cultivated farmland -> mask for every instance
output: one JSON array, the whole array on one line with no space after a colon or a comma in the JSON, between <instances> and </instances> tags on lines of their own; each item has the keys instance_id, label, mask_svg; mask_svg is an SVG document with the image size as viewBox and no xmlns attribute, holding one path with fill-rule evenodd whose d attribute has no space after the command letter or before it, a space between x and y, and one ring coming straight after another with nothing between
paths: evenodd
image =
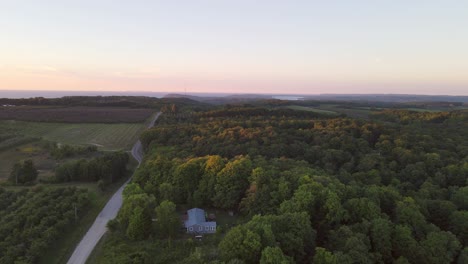
<instances>
[{"instance_id":1,"label":"cultivated farmland","mask_svg":"<svg viewBox=\"0 0 468 264\"><path fill-rule=\"evenodd\" d=\"M82 123L142 123L155 111L148 108L140 108L108 107L62 107L15 106L5 106L0 108L0 120L18 120L23 121L46 122Z\"/></svg>"},{"instance_id":2,"label":"cultivated farmland","mask_svg":"<svg viewBox=\"0 0 468 264\"><path fill-rule=\"evenodd\" d=\"M86 123L50 123L36 122L14 121L0 121L0 131L8 131L15 134L27 137L40 138L59 143L75 145L95 145L102 150L129 150L138 138L139 134L145 127L144 122L138 123L100 124Z\"/></svg>"}]
</instances>

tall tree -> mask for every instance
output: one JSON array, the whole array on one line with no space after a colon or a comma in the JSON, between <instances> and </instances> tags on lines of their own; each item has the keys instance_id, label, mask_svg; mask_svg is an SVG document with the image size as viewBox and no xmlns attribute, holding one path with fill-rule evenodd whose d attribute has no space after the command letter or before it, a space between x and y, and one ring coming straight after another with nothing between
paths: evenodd
<instances>
[{"instance_id":1,"label":"tall tree","mask_svg":"<svg viewBox=\"0 0 468 264\"><path fill-rule=\"evenodd\" d=\"M315 250L315 254L313 259L313 263L316 264L338 264L338 260L336 256L331 252L327 251L325 248L317 247Z\"/></svg>"},{"instance_id":2,"label":"tall tree","mask_svg":"<svg viewBox=\"0 0 468 264\"><path fill-rule=\"evenodd\" d=\"M294 263L293 259L292 258L285 255L284 254L279 247L267 247L265 248L264 248L261 254L260 262L258 263L263 264L290 264Z\"/></svg>"},{"instance_id":3,"label":"tall tree","mask_svg":"<svg viewBox=\"0 0 468 264\"><path fill-rule=\"evenodd\" d=\"M249 184L248 179L252 169L252 163L249 157L240 157L235 160L230 162L218 173L217 178L217 182L215 186L215 195L213 199L214 205L221 208L228 209L235 209L239 203L245 192Z\"/></svg>"},{"instance_id":4,"label":"tall tree","mask_svg":"<svg viewBox=\"0 0 468 264\"><path fill-rule=\"evenodd\" d=\"M372 246L374 251L380 253L385 263L392 263L392 243L391 239L392 229L392 224L388 219L377 218L379 219L374 219L371 223L370 235Z\"/></svg>"},{"instance_id":5,"label":"tall tree","mask_svg":"<svg viewBox=\"0 0 468 264\"><path fill-rule=\"evenodd\" d=\"M244 226L239 226L231 229L226 235L219 245L220 254L224 260L228 261L232 259L239 259L245 261L245 263L256 263L259 261L261 252L261 237L257 234L251 231Z\"/></svg>"},{"instance_id":6,"label":"tall tree","mask_svg":"<svg viewBox=\"0 0 468 264\"><path fill-rule=\"evenodd\" d=\"M165 200L167 201L160 202L162 203L155 209L156 215L156 231L159 236L166 238L174 238L177 234L180 229L182 224L179 216L176 211L176 206L173 202Z\"/></svg>"},{"instance_id":7,"label":"tall tree","mask_svg":"<svg viewBox=\"0 0 468 264\"><path fill-rule=\"evenodd\" d=\"M151 218L144 208L140 207L136 207L133 211L133 213L130 218L126 233L129 238L133 240L141 240L147 238L151 232Z\"/></svg>"},{"instance_id":8,"label":"tall tree","mask_svg":"<svg viewBox=\"0 0 468 264\"><path fill-rule=\"evenodd\" d=\"M11 172L9 179L9 181L15 184L23 184L33 182L37 179L38 173L38 172L34 165L33 161L29 159L22 162L15 163Z\"/></svg>"},{"instance_id":9,"label":"tall tree","mask_svg":"<svg viewBox=\"0 0 468 264\"><path fill-rule=\"evenodd\" d=\"M458 254L461 248L460 242L457 239L453 234L449 232L440 231L438 232L433 232L429 233L426 239L421 242L421 245L424 249L425 254L423 259L424 263L438 264L451 263L455 260L455 258Z\"/></svg>"}]
</instances>

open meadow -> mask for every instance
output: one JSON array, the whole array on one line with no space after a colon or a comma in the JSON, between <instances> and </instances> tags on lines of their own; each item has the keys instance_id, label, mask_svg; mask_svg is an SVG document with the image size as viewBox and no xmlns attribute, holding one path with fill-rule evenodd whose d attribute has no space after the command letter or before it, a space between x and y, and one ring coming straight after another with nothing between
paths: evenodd
<instances>
[{"instance_id":1,"label":"open meadow","mask_svg":"<svg viewBox=\"0 0 468 264\"><path fill-rule=\"evenodd\" d=\"M0 130L5 130L12 134L24 136L32 138L40 138L59 143L75 145L94 145L103 150L129 150L136 141L140 132L145 128L144 123L97 124L91 123L56 123L30 122L9 120L7 121L0 121Z\"/></svg>"},{"instance_id":2,"label":"open meadow","mask_svg":"<svg viewBox=\"0 0 468 264\"><path fill-rule=\"evenodd\" d=\"M42 138L46 140L58 143L74 145L95 145L101 150L129 150L137 139L139 134L145 127L145 123L149 122L149 119L155 111L151 109L139 109L119 107L48 107L26 106L4 106L0 108L0 150L6 150L12 147L28 143Z\"/></svg>"},{"instance_id":3,"label":"open meadow","mask_svg":"<svg viewBox=\"0 0 468 264\"><path fill-rule=\"evenodd\" d=\"M43 176L47 176L51 174L53 169L56 165L57 161L51 158L47 151L41 145L40 141L37 141L21 145L4 150L0 151L0 180L8 178L10 174L15 163L21 160L32 159L39 173L39 177Z\"/></svg>"},{"instance_id":4,"label":"open meadow","mask_svg":"<svg viewBox=\"0 0 468 264\"><path fill-rule=\"evenodd\" d=\"M351 117L358 118L362 118L366 119L369 118L369 114L374 110L372 109L364 109L356 107L344 107L341 105L335 104L322 103L316 106L307 106L293 105L287 106L287 108L299 111L306 111L313 112L326 115L333 116L337 117L343 114Z\"/></svg>"},{"instance_id":5,"label":"open meadow","mask_svg":"<svg viewBox=\"0 0 468 264\"><path fill-rule=\"evenodd\" d=\"M294 105L290 105L292 106L287 106L287 108L300 111L308 111L317 113L322 114L324 114L332 116L338 116L339 114L338 112L327 110L322 109L318 108L302 106Z\"/></svg>"}]
</instances>

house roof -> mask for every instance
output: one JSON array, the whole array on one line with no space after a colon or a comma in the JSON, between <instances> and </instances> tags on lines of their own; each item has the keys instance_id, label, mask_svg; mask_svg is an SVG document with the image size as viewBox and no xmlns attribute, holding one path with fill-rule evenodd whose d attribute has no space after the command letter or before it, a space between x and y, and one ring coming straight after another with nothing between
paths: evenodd
<instances>
[{"instance_id":1,"label":"house roof","mask_svg":"<svg viewBox=\"0 0 468 264\"><path fill-rule=\"evenodd\" d=\"M205 216L205 212L203 209L197 208L193 208L187 211L188 218L185 222L185 227L194 226L192 225L211 226L216 226L216 222L207 222Z\"/></svg>"},{"instance_id":2,"label":"house roof","mask_svg":"<svg viewBox=\"0 0 468 264\"><path fill-rule=\"evenodd\" d=\"M191 226L196 224L200 224L206 222L205 215L205 211L199 208L193 208L187 211L188 219L189 220L185 221L185 225L186 227Z\"/></svg>"}]
</instances>

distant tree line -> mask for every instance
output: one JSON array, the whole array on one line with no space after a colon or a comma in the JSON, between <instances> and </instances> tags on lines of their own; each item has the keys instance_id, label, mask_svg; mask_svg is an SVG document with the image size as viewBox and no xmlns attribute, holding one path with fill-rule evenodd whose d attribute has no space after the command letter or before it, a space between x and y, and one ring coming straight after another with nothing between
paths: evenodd
<instances>
[{"instance_id":1,"label":"distant tree line","mask_svg":"<svg viewBox=\"0 0 468 264\"><path fill-rule=\"evenodd\" d=\"M54 158L58 160L64 159L76 156L85 155L89 155L93 153L97 152L97 146L92 145L88 146L75 146L64 144L63 144L52 143L47 145L48 150L49 148L50 155Z\"/></svg>"},{"instance_id":2,"label":"distant tree line","mask_svg":"<svg viewBox=\"0 0 468 264\"><path fill-rule=\"evenodd\" d=\"M447 112L421 112L405 110L382 110L384 111L377 112L373 114L373 118L389 122L394 122L404 124L408 124L417 122L442 123L447 120L450 120L468 122L468 111L464 110Z\"/></svg>"},{"instance_id":3,"label":"distant tree line","mask_svg":"<svg viewBox=\"0 0 468 264\"><path fill-rule=\"evenodd\" d=\"M59 98L48 98L40 97L16 99L6 98L0 98L0 105L27 106L65 106L69 107L74 106L103 107L117 107L140 108L147 108L160 109L165 106L177 104L178 107L184 109L190 108L191 109L207 109L208 105L186 98L161 98L141 96L66 96Z\"/></svg>"},{"instance_id":4,"label":"distant tree line","mask_svg":"<svg viewBox=\"0 0 468 264\"><path fill-rule=\"evenodd\" d=\"M90 159L82 159L74 161L70 161L58 166L55 170L54 182L86 181L102 181L102 184L106 185L114 182L125 176L127 172L127 168L126 168L129 158L128 154L123 152L117 152Z\"/></svg>"}]
</instances>

